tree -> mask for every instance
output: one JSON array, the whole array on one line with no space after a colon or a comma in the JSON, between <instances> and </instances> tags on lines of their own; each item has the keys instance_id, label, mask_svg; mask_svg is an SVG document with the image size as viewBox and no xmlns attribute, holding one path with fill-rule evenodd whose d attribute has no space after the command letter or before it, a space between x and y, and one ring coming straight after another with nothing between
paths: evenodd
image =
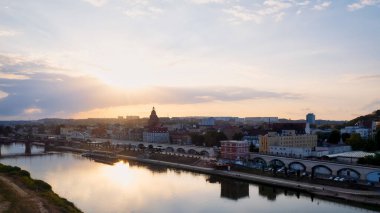
<instances>
[{"instance_id":1,"label":"tree","mask_svg":"<svg viewBox=\"0 0 380 213\"><path fill-rule=\"evenodd\" d=\"M235 133L232 138L234 140L239 140L237 141L243 140L241 139L245 136L244 135L243 133Z\"/></svg>"},{"instance_id":2,"label":"tree","mask_svg":"<svg viewBox=\"0 0 380 213\"><path fill-rule=\"evenodd\" d=\"M350 138L350 134L348 133L343 133L341 136L343 142L347 143L347 139Z\"/></svg>"},{"instance_id":3,"label":"tree","mask_svg":"<svg viewBox=\"0 0 380 213\"><path fill-rule=\"evenodd\" d=\"M213 130L214 131L208 131L204 136L205 140L204 141L205 145L209 147L216 146L220 146L220 141L223 140L227 140L227 136L222 132L218 132Z\"/></svg>"},{"instance_id":4,"label":"tree","mask_svg":"<svg viewBox=\"0 0 380 213\"><path fill-rule=\"evenodd\" d=\"M363 150L365 146L365 145L360 135L361 134L356 133L352 133L354 134L351 134L350 138L347 139L347 143L351 146L353 150Z\"/></svg>"},{"instance_id":5,"label":"tree","mask_svg":"<svg viewBox=\"0 0 380 213\"><path fill-rule=\"evenodd\" d=\"M379 129L376 134L375 136L375 140L374 143L375 141L375 146L376 150L380 150L380 129Z\"/></svg>"},{"instance_id":6,"label":"tree","mask_svg":"<svg viewBox=\"0 0 380 213\"><path fill-rule=\"evenodd\" d=\"M249 152L258 152L259 151L258 148L257 149L253 143L250 143L249 150Z\"/></svg>"},{"instance_id":7,"label":"tree","mask_svg":"<svg viewBox=\"0 0 380 213\"><path fill-rule=\"evenodd\" d=\"M363 158L358 159L358 164L368 164L373 165L380 166L380 154L375 154L375 156L367 156Z\"/></svg>"},{"instance_id":8,"label":"tree","mask_svg":"<svg viewBox=\"0 0 380 213\"><path fill-rule=\"evenodd\" d=\"M197 146L203 146L204 144L205 139L203 135L199 135L199 134L194 133L192 134L191 135L191 139L193 144Z\"/></svg>"},{"instance_id":9,"label":"tree","mask_svg":"<svg viewBox=\"0 0 380 213\"><path fill-rule=\"evenodd\" d=\"M321 132L317 132L318 141L324 141L328 139L329 135L329 133Z\"/></svg>"},{"instance_id":10,"label":"tree","mask_svg":"<svg viewBox=\"0 0 380 213\"><path fill-rule=\"evenodd\" d=\"M3 127L5 126L0 126L0 135L3 135L7 137L9 134L13 132L13 131L12 127L8 126Z\"/></svg>"},{"instance_id":11,"label":"tree","mask_svg":"<svg viewBox=\"0 0 380 213\"><path fill-rule=\"evenodd\" d=\"M330 134L328 138L328 142L334 144L335 144L339 143L340 139L340 131L338 130L333 130Z\"/></svg>"}]
</instances>

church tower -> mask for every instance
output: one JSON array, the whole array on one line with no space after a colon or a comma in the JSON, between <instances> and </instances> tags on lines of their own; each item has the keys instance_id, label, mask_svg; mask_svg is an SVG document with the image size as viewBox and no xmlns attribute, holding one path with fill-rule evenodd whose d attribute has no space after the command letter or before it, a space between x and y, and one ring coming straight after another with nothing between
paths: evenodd
<instances>
[{"instance_id":1,"label":"church tower","mask_svg":"<svg viewBox=\"0 0 380 213\"><path fill-rule=\"evenodd\" d=\"M153 108L150 115L148 123L148 127L152 128L153 127L159 127L160 123L159 124L159 119L156 113L155 108L154 106Z\"/></svg>"}]
</instances>

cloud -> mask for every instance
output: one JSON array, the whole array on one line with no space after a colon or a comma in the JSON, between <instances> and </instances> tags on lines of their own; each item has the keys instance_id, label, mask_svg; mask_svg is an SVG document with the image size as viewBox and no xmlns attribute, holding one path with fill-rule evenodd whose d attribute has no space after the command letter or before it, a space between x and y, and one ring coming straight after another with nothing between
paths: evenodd
<instances>
[{"instance_id":1,"label":"cloud","mask_svg":"<svg viewBox=\"0 0 380 213\"><path fill-rule=\"evenodd\" d=\"M364 8L365 7L369 6L373 6L380 5L380 0L360 0L356 2L348 5L347 8L349 11L353 11Z\"/></svg>"},{"instance_id":2,"label":"cloud","mask_svg":"<svg viewBox=\"0 0 380 213\"><path fill-rule=\"evenodd\" d=\"M62 116L69 116L74 113L99 108L155 103L162 104L186 104L203 103L219 101L225 101L230 102L243 100L266 99L299 99L303 97L297 94L266 91L243 87L228 87L220 86L195 88L189 87L165 87L159 86L136 89L122 90L108 86L97 79L88 76L74 77L51 73L37 73L29 76L29 78L22 81L11 79L5 79L4 83L10 86L0 86L2 92L4 97L0 101L0 116L16 116L35 115L49 117L59 114Z\"/></svg>"},{"instance_id":3,"label":"cloud","mask_svg":"<svg viewBox=\"0 0 380 213\"><path fill-rule=\"evenodd\" d=\"M266 15L270 15L279 13L284 10L289 8L292 7L292 3L290 2L281 1L273 0L267 0L263 2L263 4L264 8L259 10L258 13L259 14L264 16Z\"/></svg>"},{"instance_id":4,"label":"cloud","mask_svg":"<svg viewBox=\"0 0 380 213\"><path fill-rule=\"evenodd\" d=\"M124 11L124 14L129 17L131 18L144 17L155 17L155 16L163 13L163 10L157 7L149 7L145 8L141 7L136 7L134 8L128 9Z\"/></svg>"},{"instance_id":5,"label":"cloud","mask_svg":"<svg viewBox=\"0 0 380 213\"><path fill-rule=\"evenodd\" d=\"M0 71L0 79L16 79L21 80L28 79L29 77L25 75L21 75L9 73L1 73ZM0 69L1 71L1 67Z\"/></svg>"},{"instance_id":6,"label":"cloud","mask_svg":"<svg viewBox=\"0 0 380 213\"><path fill-rule=\"evenodd\" d=\"M261 21L261 17L253 12L241 6L236 5L231 8L222 10L224 11L224 12L232 16L233 16L232 22L248 21L253 21L257 23L260 23Z\"/></svg>"},{"instance_id":7,"label":"cloud","mask_svg":"<svg viewBox=\"0 0 380 213\"><path fill-rule=\"evenodd\" d=\"M356 79L359 80L380 80L380 74L376 74L374 75L365 75L357 76Z\"/></svg>"},{"instance_id":8,"label":"cloud","mask_svg":"<svg viewBox=\"0 0 380 213\"><path fill-rule=\"evenodd\" d=\"M256 23L261 23L264 18L269 17L273 18L274 22L279 22L283 20L283 19L290 10L294 9L297 15L299 15L303 9L310 8L310 1L286 0L281 1L275 0L266 0L259 4L244 4L240 2L234 3L233 5L223 9L223 13L224 12L232 16L232 21L237 23L241 22L245 22L252 21ZM331 2L324 2L318 5L314 5L319 9L324 9L330 6Z\"/></svg>"},{"instance_id":9,"label":"cloud","mask_svg":"<svg viewBox=\"0 0 380 213\"><path fill-rule=\"evenodd\" d=\"M8 96L8 93L6 93L0 90L0 99L4 98Z\"/></svg>"},{"instance_id":10,"label":"cloud","mask_svg":"<svg viewBox=\"0 0 380 213\"><path fill-rule=\"evenodd\" d=\"M109 1L107 0L82 0L96 7L100 7L104 5Z\"/></svg>"},{"instance_id":11,"label":"cloud","mask_svg":"<svg viewBox=\"0 0 380 213\"><path fill-rule=\"evenodd\" d=\"M32 74L42 72L66 73L68 73L67 69L60 67L51 62L47 60L33 57L29 57L24 55L10 54L6 54L0 53L0 78L7 79L18 79L20 80L28 78L27 74Z\"/></svg>"},{"instance_id":12,"label":"cloud","mask_svg":"<svg viewBox=\"0 0 380 213\"><path fill-rule=\"evenodd\" d=\"M314 5L313 9L316 10L320 11L323 10L328 9L326 8L330 7L331 3L332 2L326 1L324 2L323 2L319 4Z\"/></svg>"},{"instance_id":13,"label":"cloud","mask_svg":"<svg viewBox=\"0 0 380 213\"><path fill-rule=\"evenodd\" d=\"M203 4L218 3L224 3L227 1L225 0L191 0L193 3L198 4Z\"/></svg>"},{"instance_id":14,"label":"cloud","mask_svg":"<svg viewBox=\"0 0 380 213\"><path fill-rule=\"evenodd\" d=\"M24 113L27 114L37 114L42 112L42 110L38 108L35 108L31 107L33 108L28 108L24 110Z\"/></svg>"},{"instance_id":15,"label":"cloud","mask_svg":"<svg viewBox=\"0 0 380 213\"><path fill-rule=\"evenodd\" d=\"M286 13L282 12L275 15L275 22L281 22L283 19L285 15L285 14Z\"/></svg>"},{"instance_id":16,"label":"cloud","mask_svg":"<svg viewBox=\"0 0 380 213\"><path fill-rule=\"evenodd\" d=\"M351 82L366 81L379 81L380 79L380 74L369 74L365 75L365 74L360 75L352 74L347 74L342 77L342 82L351 83Z\"/></svg>"},{"instance_id":17,"label":"cloud","mask_svg":"<svg viewBox=\"0 0 380 213\"><path fill-rule=\"evenodd\" d=\"M11 37L16 35L20 33L15 31L9 30L0 30L0 37Z\"/></svg>"}]
</instances>

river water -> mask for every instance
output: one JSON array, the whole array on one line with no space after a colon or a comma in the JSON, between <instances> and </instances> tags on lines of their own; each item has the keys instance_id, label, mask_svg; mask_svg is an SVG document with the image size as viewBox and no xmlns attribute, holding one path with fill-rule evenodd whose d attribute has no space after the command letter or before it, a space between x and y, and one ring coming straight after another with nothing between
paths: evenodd
<instances>
[{"instance_id":1,"label":"river water","mask_svg":"<svg viewBox=\"0 0 380 213\"><path fill-rule=\"evenodd\" d=\"M0 159L0 163L20 167L30 172L33 178L41 179L49 183L55 192L71 201L84 212L98 212L102 213L121 212L237 212L312 212L325 213L329 212L340 213L373 212L364 206L358 207L342 202L333 202L311 197L310 195L265 185L255 184L174 169L133 162L125 162L121 161L113 165L98 163L76 154L68 153L49 155ZM17 145L1 146L3 157L5 150L9 153L23 153L23 145ZM32 152L41 152L41 148L32 147Z\"/></svg>"}]
</instances>

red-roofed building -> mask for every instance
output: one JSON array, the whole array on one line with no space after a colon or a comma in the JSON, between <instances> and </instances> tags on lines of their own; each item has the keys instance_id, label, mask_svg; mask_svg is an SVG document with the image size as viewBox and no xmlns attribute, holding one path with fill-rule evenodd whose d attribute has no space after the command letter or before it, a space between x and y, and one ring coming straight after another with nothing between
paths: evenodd
<instances>
[{"instance_id":1,"label":"red-roofed building","mask_svg":"<svg viewBox=\"0 0 380 213\"><path fill-rule=\"evenodd\" d=\"M233 160L245 159L246 158L249 156L249 142L245 141L225 140L227 141L221 141L221 158Z\"/></svg>"}]
</instances>

